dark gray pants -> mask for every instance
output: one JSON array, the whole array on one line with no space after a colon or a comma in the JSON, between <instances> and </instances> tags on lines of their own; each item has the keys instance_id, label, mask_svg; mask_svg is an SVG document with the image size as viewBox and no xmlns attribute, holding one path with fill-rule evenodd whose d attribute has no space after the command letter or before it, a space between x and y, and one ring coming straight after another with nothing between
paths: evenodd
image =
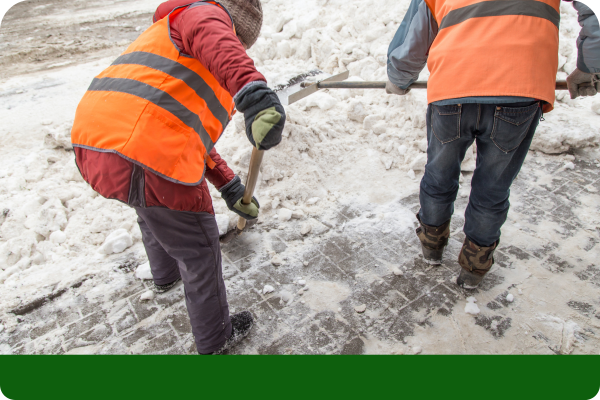
<instances>
[{"instance_id":1,"label":"dark gray pants","mask_svg":"<svg viewBox=\"0 0 600 400\"><path fill-rule=\"evenodd\" d=\"M222 275L221 256L218 228L214 216L208 213L198 213L175 211L160 207L144 208L135 207L153 277L156 284L167 284L181 277L184 285L186 303L197 348L199 353L210 353L219 349L231 335L231 326L225 286Z\"/></svg>"}]
</instances>

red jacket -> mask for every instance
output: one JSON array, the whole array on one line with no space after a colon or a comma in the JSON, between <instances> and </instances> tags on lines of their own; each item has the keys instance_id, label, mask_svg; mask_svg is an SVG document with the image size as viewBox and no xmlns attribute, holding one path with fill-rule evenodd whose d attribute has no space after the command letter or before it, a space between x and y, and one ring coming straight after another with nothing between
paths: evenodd
<instances>
[{"instance_id":1,"label":"red jacket","mask_svg":"<svg viewBox=\"0 0 600 400\"><path fill-rule=\"evenodd\" d=\"M136 165L116 154L100 152L76 147L75 152L77 165L83 177L98 193L107 198L115 199L131 204L133 196L138 200L132 203L143 203L147 207L158 206L180 211L203 212L214 213L206 179L219 188L231 181L235 175L214 149L210 153L210 157L217 165L212 169L207 167L204 180L199 185L190 187L168 181ZM200 61L233 97L247 84L254 81L266 81L263 75L258 72L233 30L230 17L222 8L208 4L184 10L171 20L171 36L174 42L184 53L192 56ZM190 0L170 0L160 5L154 16L154 22L168 15L174 8L191 3Z\"/></svg>"}]
</instances>

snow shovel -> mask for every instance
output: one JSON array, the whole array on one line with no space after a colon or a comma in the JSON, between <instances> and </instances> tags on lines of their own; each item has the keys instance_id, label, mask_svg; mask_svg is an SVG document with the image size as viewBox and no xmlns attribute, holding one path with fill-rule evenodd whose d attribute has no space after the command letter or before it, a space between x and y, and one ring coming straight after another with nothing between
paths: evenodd
<instances>
[{"instance_id":1,"label":"snow shovel","mask_svg":"<svg viewBox=\"0 0 600 400\"><path fill-rule=\"evenodd\" d=\"M260 167L264 153L264 151L253 148L246 182L244 195L242 200L243 204L250 204L257 181ZM278 86L273 89L277 94L282 104L288 105L288 93L294 93L301 89L305 80L317 76L322 75L326 76L324 72L319 70L313 70L290 79L287 84ZM234 229L229 230L226 234L220 236L220 243L228 243L244 231L246 225L253 225L258 219L248 221L240 216L237 225ZM349 73L347 72L335 76L324 79L318 82L326 82L347 79Z\"/></svg>"},{"instance_id":2,"label":"snow shovel","mask_svg":"<svg viewBox=\"0 0 600 400\"><path fill-rule=\"evenodd\" d=\"M300 85L300 90L289 94L287 104L292 104L322 89L385 89L386 85L386 81L345 81L349 74L348 70L344 72L315 83L301 82ZM413 89L427 89L427 81L416 81L408 88ZM568 90L566 81L556 81L556 90Z\"/></svg>"}]
</instances>

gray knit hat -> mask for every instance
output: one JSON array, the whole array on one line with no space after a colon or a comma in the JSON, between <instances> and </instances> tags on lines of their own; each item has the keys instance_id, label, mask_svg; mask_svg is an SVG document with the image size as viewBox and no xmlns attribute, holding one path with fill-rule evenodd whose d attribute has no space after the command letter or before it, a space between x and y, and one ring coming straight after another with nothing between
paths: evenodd
<instances>
[{"instance_id":1,"label":"gray knit hat","mask_svg":"<svg viewBox=\"0 0 600 400\"><path fill-rule=\"evenodd\" d=\"M248 49L256 42L261 30L263 18L262 6L260 0L216 0L227 9L232 16L236 31L237 34Z\"/></svg>"}]
</instances>

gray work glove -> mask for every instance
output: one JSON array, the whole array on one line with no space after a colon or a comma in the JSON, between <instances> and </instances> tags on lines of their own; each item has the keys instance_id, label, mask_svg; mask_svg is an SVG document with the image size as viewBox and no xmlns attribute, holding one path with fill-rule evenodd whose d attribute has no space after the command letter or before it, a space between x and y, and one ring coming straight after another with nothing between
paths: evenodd
<instances>
[{"instance_id":1,"label":"gray work glove","mask_svg":"<svg viewBox=\"0 0 600 400\"><path fill-rule=\"evenodd\" d=\"M567 78L566 80L571 99L574 99L580 96L595 96L600 89L599 77L595 74L590 73L586 73L576 68Z\"/></svg>"},{"instance_id":2,"label":"gray work glove","mask_svg":"<svg viewBox=\"0 0 600 400\"><path fill-rule=\"evenodd\" d=\"M386 93L388 94L405 95L410 92L411 88L406 89L402 89L397 86L390 81L388 80L386 84Z\"/></svg>"}]
</instances>

